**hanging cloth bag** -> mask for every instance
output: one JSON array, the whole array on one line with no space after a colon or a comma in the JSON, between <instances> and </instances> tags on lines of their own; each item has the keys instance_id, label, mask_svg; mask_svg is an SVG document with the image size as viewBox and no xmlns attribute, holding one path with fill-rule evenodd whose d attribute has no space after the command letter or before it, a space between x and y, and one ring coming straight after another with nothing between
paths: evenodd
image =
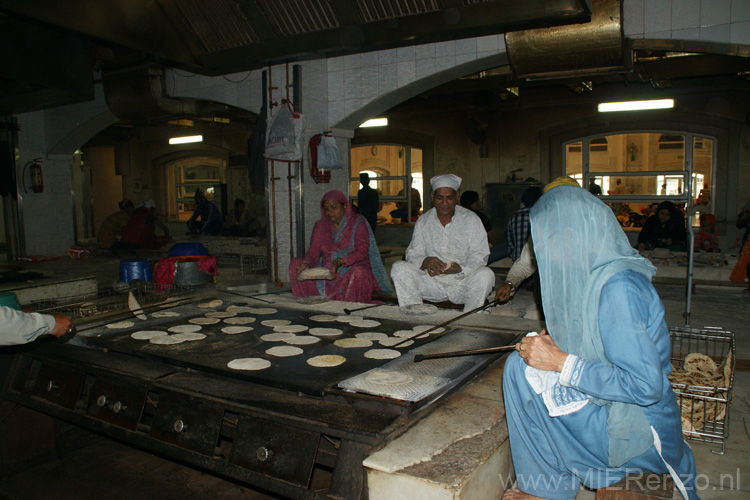
<instances>
[{"instance_id":1,"label":"hanging cloth bag","mask_svg":"<svg viewBox=\"0 0 750 500\"><path fill-rule=\"evenodd\" d=\"M268 129L265 153L266 159L279 161L290 162L300 161L302 157L302 150L301 146L304 127L304 118L303 114L298 112L291 101L284 99L275 115L271 117Z\"/></svg>"},{"instance_id":2,"label":"hanging cloth bag","mask_svg":"<svg viewBox=\"0 0 750 500\"><path fill-rule=\"evenodd\" d=\"M340 156L339 150L335 140L332 136L322 135L320 144L317 150L317 168L324 170L342 169L343 165Z\"/></svg>"}]
</instances>

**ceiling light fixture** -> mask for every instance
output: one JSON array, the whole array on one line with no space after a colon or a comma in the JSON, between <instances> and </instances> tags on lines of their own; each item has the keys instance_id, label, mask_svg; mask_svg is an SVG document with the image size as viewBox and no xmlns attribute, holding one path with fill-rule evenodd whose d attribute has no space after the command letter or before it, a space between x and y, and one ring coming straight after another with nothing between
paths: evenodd
<instances>
[{"instance_id":1,"label":"ceiling light fixture","mask_svg":"<svg viewBox=\"0 0 750 500\"><path fill-rule=\"evenodd\" d=\"M203 142L203 135L195 135L193 136L173 137L169 139L169 144L182 144L199 142Z\"/></svg>"},{"instance_id":2,"label":"ceiling light fixture","mask_svg":"<svg viewBox=\"0 0 750 500\"><path fill-rule=\"evenodd\" d=\"M660 100L634 101L600 103L598 106L598 111L602 112L633 111L640 110L665 109L674 107L674 99L662 99Z\"/></svg>"},{"instance_id":3,"label":"ceiling light fixture","mask_svg":"<svg viewBox=\"0 0 750 500\"><path fill-rule=\"evenodd\" d=\"M371 127L378 127L387 126L388 124L388 118L376 118L368 120L360 125L360 128Z\"/></svg>"}]
</instances>

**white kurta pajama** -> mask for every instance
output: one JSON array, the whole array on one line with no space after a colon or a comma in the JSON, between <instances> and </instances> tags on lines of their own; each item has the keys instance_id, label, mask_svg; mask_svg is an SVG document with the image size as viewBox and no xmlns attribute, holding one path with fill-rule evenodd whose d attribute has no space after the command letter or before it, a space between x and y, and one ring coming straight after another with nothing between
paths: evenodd
<instances>
[{"instance_id":1,"label":"white kurta pajama","mask_svg":"<svg viewBox=\"0 0 750 500\"><path fill-rule=\"evenodd\" d=\"M472 211L456 205L453 219L444 227L439 220L435 208L429 210L417 220L410 244L406 251L405 260L393 264L391 274L401 307L422 303L423 299L435 302L447 300L457 304L464 304L464 312L482 306L494 285L495 275L487 266L489 249L486 232L479 218ZM427 271L419 269L426 257L436 257L446 263L456 262L462 269L461 273L434 276L430 276Z\"/></svg>"}]
</instances>

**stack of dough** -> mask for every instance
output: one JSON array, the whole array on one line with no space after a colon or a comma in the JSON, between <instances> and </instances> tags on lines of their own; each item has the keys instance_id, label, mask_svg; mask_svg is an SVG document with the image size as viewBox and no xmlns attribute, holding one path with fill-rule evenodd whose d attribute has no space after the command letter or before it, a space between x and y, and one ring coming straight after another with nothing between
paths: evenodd
<instances>
[{"instance_id":1,"label":"stack of dough","mask_svg":"<svg viewBox=\"0 0 750 500\"><path fill-rule=\"evenodd\" d=\"M720 366L709 356L699 353L690 353L685 357L682 368L673 366L673 371L668 377L673 386L673 390L677 393L681 411L683 432L696 432L704 428L706 422L717 422L725 419L727 410L729 389L732 372L732 355L731 350Z\"/></svg>"}]
</instances>

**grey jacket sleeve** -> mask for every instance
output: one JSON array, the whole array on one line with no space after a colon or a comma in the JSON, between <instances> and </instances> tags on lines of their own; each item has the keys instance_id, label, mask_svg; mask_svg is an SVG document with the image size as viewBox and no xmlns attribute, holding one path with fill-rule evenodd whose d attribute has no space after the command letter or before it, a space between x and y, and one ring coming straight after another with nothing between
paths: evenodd
<instances>
[{"instance_id":1,"label":"grey jacket sleeve","mask_svg":"<svg viewBox=\"0 0 750 500\"><path fill-rule=\"evenodd\" d=\"M34 340L40 335L50 333L55 325L55 318L51 315L45 315L37 313L25 313L11 308L0 306L0 345L11 345L28 343Z\"/></svg>"}]
</instances>

